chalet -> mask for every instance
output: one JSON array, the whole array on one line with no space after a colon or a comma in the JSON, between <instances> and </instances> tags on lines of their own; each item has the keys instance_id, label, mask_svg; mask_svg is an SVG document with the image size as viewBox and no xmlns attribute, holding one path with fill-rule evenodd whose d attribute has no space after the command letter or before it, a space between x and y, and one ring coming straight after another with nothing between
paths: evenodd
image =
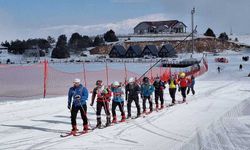
<instances>
[{"instance_id":1,"label":"chalet","mask_svg":"<svg viewBox=\"0 0 250 150\"><path fill-rule=\"evenodd\" d=\"M130 46L127 50L127 51L125 55L126 58L138 58L143 57L141 55L142 51L140 46L138 45L132 45L134 46Z\"/></svg>"},{"instance_id":2,"label":"chalet","mask_svg":"<svg viewBox=\"0 0 250 150\"><path fill-rule=\"evenodd\" d=\"M158 53L159 57L163 58L166 57L176 57L177 55L176 56L176 51L171 44L165 44L167 45L163 45L161 49L160 49Z\"/></svg>"},{"instance_id":3,"label":"chalet","mask_svg":"<svg viewBox=\"0 0 250 150\"><path fill-rule=\"evenodd\" d=\"M125 57L126 51L126 50L123 46L119 45L114 45L116 46L113 46L109 54L109 57L112 58L121 58Z\"/></svg>"},{"instance_id":4,"label":"chalet","mask_svg":"<svg viewBox=\"0 0 250 150\"><path fill-rule=\"evenodd\" d=\"M146 45L141 54L141 56L149 55L150 56L154 56L158 57L158 50L156 46L157 45Z\"/></svg>"},{"instance_id":5,"label":"chalet","mask_svg":"<svg viewBox=\"0 0 250 150\"><path fill-rule=\"evenodd\" d=\"M167 21L154 21L152 22L148 21L142 22L135 26L134 29L134 34L147 34L154 33L152 34L165 33L186 33L186 29L187 27L183 22L176 20L169 20Z\"/></svg>"}]
</instances>

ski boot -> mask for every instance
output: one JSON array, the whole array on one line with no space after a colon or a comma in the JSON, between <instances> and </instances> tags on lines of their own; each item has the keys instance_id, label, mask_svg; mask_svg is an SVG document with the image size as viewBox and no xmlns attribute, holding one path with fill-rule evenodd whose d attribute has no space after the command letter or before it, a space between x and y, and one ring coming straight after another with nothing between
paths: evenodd
<instances>
[{"instance_id":1,"label":"ski boot","mask_svg":"<svg viewBox=\"0 0 250 150\"><path fill-rule=\"evenodd\" d=\"M106 125L105 126L107 127L111 125L111 120L109 115L106 119Z\"/></svg>"},{"instance_id":2,"label":"ski boot","mask_svg":"<svg viewBox=\"0 0 250 150\"><path fill-rule=\"evenodd\" d=\"M87 133L89 131L87 130L91 130L88 128L88 123L87 125L83 125L83 133Z\"/></svg>"},{"instance_id":3,"label":"ski boot","mask_svg":"<svg viewBox=\"0 0 250 150\"><path fill-rule=\"evenodd\" d=\"M102 128L102 125L101 118L97 118L97 121L96 128Z\"/></svg>"},{"instance_id":4,"label":"ski boot","mask_svg":"<svg viewBox=\"0 0 250 150\"><path fill-rule=\"evenodd\" d=\"M125 114L124 116L123 114L121 121L119 122L125 122L126 120Z\"/></svg>"},{"instance_id":5,"label":"ski boot","mask_svg":"<svg viewBox=\"0 0 250 150\"><path fill-rule=\"evenodd\" d=\"M112 123L117 123L117 118L118 117L114 116L113 117Z\"/></svg>"}]
</instances>

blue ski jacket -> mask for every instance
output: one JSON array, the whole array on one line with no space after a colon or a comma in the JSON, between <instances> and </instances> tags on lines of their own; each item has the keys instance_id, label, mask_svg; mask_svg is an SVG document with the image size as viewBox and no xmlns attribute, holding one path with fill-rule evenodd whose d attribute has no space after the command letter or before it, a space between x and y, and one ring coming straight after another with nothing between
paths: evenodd
<instances>
[{"instance_id":1,"label":"blue ski jacket","mask_svg":"<svg viewBox=\"0 0 250 150\"><path fill-rule=\"evenodd\" d=\"M68 96L68 106L70 106L73 98L73 103L72 107L81 107L81 106L86 104L88 99L88 91L85 87L84 88L82 84L80 84L79 87L72 87L69 89Z\"/></svg>"},{"instance_id":2,"label":"blue ski jacket","mask_svg":"<svg viewBox=\"0 0 250 150\"><path fill-rule=\"evenodd\" d=\"M120 102L119 103L124 101L124 98L121 96L125 93L123 92L121 87L115 88L112 87L111 90L113 93L113 97L112 101L116 102Z\"/></svg>"},{"instance_id":3,"label":"blue ski jacket","mask_svg":"<svg viewBox=\"0 0 250 150\"><path fill-rule=\"evenodd\" d=\"M143 96L147 96L145 97L151 96L154 91L154 87L152 85L148 84L142 84L141 87L141 95Z\"/></svg>"}]
</instances>

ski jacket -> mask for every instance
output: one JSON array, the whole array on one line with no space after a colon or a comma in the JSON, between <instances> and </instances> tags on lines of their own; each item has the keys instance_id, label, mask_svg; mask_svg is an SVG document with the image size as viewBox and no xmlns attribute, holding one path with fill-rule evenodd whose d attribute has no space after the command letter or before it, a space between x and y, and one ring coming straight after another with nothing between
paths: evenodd
<instances>
[{"instance_id":1,"label":"ski jacket","mask_svg":"<svg viewBox=\"0 0 250 150\"><path fill-rule=\"evenodd\" d=\"M124 93L121 87L116 88L112 87L111 90L113 92L113 96L112 101L121 103L122 102L124 101L124 98L121 96L125 94Z\"/></svg>"},{"instance_id":2,"label":"ski jacket","mask_svg":"<svg viewBox=\"0 0 250 150\"><path fill-rule=\"evenodd\" d=\"M161 79L158 83L156 80L153 84L153 85L155 89L155 91L156 93L163 92L164 89L166 88L164 82L162 82Z\"/></svg>"},{"instance_id":3,"label":"ski jacket","mask_svg":"<svg viewBox=\"0 0 250 150\"><path fill-rule=\"evenodd\" d=\"M189 80L189 85L187 86L192 87L193 87L195 83L195 79L194 78Z\"/></svg>"},{"instance_id":4,"label":"ski jacket","mask_svg":"<svg viewBox=\"0 0 250 150\"><path fill-rule=\"evenodd\" d=\"M125 93L126 93L125 97L126 95L126 99L127 101L129 97L132 98L138 98L138 94L140 93L140 86L136 83L132 83L134 84L127 84L125 88Z\"/></svg>"},{"instance_id":5,"label":"ski jacket","mask_svg":"<svg viewBox=\"0 0 250 150\"><path fill-rule=\"evenodd\" d=\"M73 103L72 107L80 107L78 106L82 107L80 106L85 105L88 99L88 90L84 87L83 86L81 83L78 87L71 87L68 92L68 106L70 106L72 101L72 97L73 99Z\"/></svg>"},{"instance_id":6,"label":"ski jacket","mask_svg":"<svg viewBox=\"0 0 250 150\"><path fill-rule=\"evenodd\" d=\"M180 78L179 77L178 82L181 88L182 87L187 87L188 85L189 80L186 78Z\"/></svg>"},{"instance_id":7,"label":"ski jacket","mask_svg":"<svg viewBox=\"0 0 250 150\"><path fill-rule=\"evenodd\" d=\"M94 88L92 98L92 103L94 100L96 96L97 98L97 102L109 102L111 98L111 91L110 89L105 87L104 89L99 89L101 88L98 87Z\"/></svg>"},{"instance_id":8,"label":"ski jacket","mask_svg":"<svg viewBox=\"0 0 250 150\"><path fill-rule=\"evenodd\" d=\"M149 84L142 84L141 87L141 95L143 96L147 96L145 97L151 96L154 91L154 86L153 86Z\"/></svg>"},{"instance_id":9,"label":"ski jacket","mask_svg":"<svg viewBox=\"0 0 250 150\"><path fill-rule=\"evenodd\" d=\"M176 80L172 79L169 79L168 83L169 85L169 89L175 89L176 87L176 83L177 85Z\"/></svg>"}]
</instances>

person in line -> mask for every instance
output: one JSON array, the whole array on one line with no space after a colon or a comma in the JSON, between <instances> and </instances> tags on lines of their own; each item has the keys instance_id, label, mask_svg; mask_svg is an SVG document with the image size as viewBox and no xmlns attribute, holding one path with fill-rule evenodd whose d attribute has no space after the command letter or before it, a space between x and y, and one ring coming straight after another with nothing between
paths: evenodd
<instances>
[{"instance_id":1,"label":"person in line","mask_svg":"<svg viewBox=\"0 0 250 150\"><path fill-rule=\"evenodd\" d=\"M187 95L189 94L191 88L191 90L193 95L195 95L194 84L195 86L195 78L192 74L191 76L191 79L190 79L188 84Z\"/></svg>"},{"instance_id":2,"label":"person in line","mask_svg":"<svg viewBox=\"0 0 250 150\"><path fill-rule=\"evenodd\" d=\"M178 80L178 82L177 80L181 93L181 94L183 98L183 102L182 100L183 103L186 102L186 92L189 80L186 76L184 72L180 73Z\"/></svg>"},{"instance_id":3,"label":"person in line","mask_svg":"<svg viewBox=\"0 0 250 150\"><path fill-rule=\"evenodd\" d=\"M104 126L110 126L111 124L111 120L109 108L109 104L111 97L111 92L109 88L104 86L102 80L97 80L96 82L96 86L93 90L92 98L90 106L93 106L96 96L97 98L97 103L96 107L97 109L96 113L97 117L97 122L96 127L98 128L102 128L101 115L101 111L103 107L106 115L106 125Z\"/></svg>"},{"instance_id":4,"label":"person in line","mask_svg":"<svg viewBox=\"0 0 250 150\"><path fill-rule=\"evenodd\" d=\"M156 77L156 78L153 84L155 91L155 98L156 110L158 110L159 108L158 101L160 98L161 105L160 109L162 109L164 108L164 97L163 99L164 91L165 87L166 89L164 82L160 80L160 77Z\"/></svg>"},{"instance_id":5,"label":"person in line","mask_svg":"<svg viewBox=\"0 0 250 150\"><path fill-rule=\"evenodd\" d=\"M124 94L124 93L121 87L119 82L117 81L115 81L111 86L111 90L113 94L112 103L112 114L113 118L112 123L117 123L116 108L118 106L121 113L121 121L119 122L125 122L126 120L126 118L124 110L124 98L122 97Z\"/></svg>"},{"instance_id":6,"label":"person in line","mask_svg":"<svg viewBox=\"0 0 250 150\"><path fill-rule=\"evenodd\" d=\"M81 84L80 83L80 79L76 78L73 82L73 86L69 89L68 94L68 109L71 110L71 117L72 133L74 134L78 131L77 126L76 119L78 111L80 110L82 121L83 119L83 132L88 132L88 126L87 109L87 105L86 105L88 98L88 90Z\"/></svg>"},{"instance_id":7,"label":"person in line","mask_svg":"<svg viewBox=\"0 0 250 150\"><path fill-rule=\"evenodd\" d=\"M170 105L174 105L176 101L175 96L176 95L177 83L176 79L174 75L171 75L170 79L168 80L169 88L169 93L172 100L172 104Z\"/></svg>"},{"instance_id":8,"label":"person in line","mask_svg":"<svg viewBox=\"0 0 250 150\"><path fill-rule=\"evenodd\" d=\"M139 101L139 96L138 96L140 93L140 86L138 85L133 77L132 77L128 79L130 80L129 81L128 83L125 87L125 98L127 102L127 119L131 118L131 105L134 100L137 110L137 116L135 117L140 117L141 113L141 111Z\"/></svg>"},{"instance_id":9,"label":"person in line","mask_svg":"<svg viewBox=\"0 0 250 150\"><path fill-rule=\"evenodd\" d=\"M148 77L144 77L143 80L143 84L141 86L141 95L143 102L143 113L146 113L146 103L147 99L149 102L149 106L150 112L149 112L150 114L153 110L152 93L153 95L154 89L153 85L151 85Z\"/></svg>"}]
</instances>

